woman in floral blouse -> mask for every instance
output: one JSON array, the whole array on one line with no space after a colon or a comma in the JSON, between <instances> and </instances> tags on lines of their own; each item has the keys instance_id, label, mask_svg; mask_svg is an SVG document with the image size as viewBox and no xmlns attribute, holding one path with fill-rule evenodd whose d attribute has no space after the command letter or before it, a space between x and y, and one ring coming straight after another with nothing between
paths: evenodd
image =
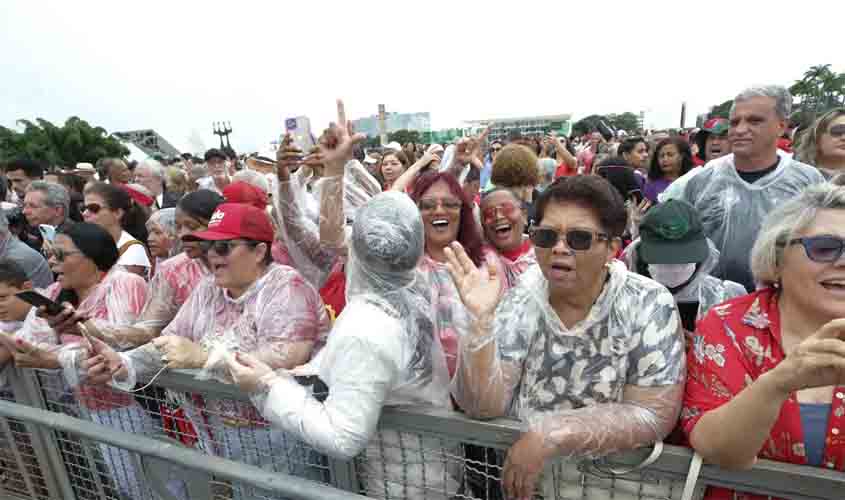
<instances>
[{"instance_id":1,"label":"woman in floral blouse","mask_svg":"<svg viewBox=\"0 0 845 500\"><path fill-rule=\"evenodd\" d=\"M766 287L716 307L699 323L688 358L689 372L681 424L695 450L707 461L728 468L749 469L759 458L845 470L845 318L845 188L823 183L809 188L771 213L764 224L752 252L752 269L756 280ZM710 499L759 498L714 487L708 494Z\"/></svg>"}]
</instances>

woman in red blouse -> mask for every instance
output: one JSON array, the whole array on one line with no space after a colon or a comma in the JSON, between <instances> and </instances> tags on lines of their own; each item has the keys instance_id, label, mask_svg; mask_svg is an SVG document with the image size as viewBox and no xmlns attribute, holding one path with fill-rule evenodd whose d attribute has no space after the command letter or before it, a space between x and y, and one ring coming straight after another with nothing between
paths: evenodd
<instances>
[{"instance_id":1,"label":"woman in red blouse","mask_svg":"<svg viewBox=\"0 0 845 500\"><path fill-rule=\"evenodd\" d=\"M707 461L723 467L739 469L750 468L759 458L845 470L845 256L845 188L825 183L809 188L777 209L767 218L752 251L752 267L756 280L766 287L713 308L697 326L692 347L688 353L688 378L681 424L693 448ZM712 487L706 498L763 498Z\"/></svg>"}]
</instances>

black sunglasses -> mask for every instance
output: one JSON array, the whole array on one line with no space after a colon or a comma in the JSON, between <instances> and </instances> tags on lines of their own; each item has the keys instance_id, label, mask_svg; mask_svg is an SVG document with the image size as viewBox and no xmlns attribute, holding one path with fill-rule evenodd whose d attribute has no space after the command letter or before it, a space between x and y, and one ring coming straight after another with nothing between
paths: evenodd
<instances>
[{"instance_id":1,"label":"black sunglasses","mask_svg":"<svg viewBox=\"0 0 845 500\"><path fill-rule=\"evenodd\" d=\"M214 253L221 257L227 257L236 246L241 245L248 245L252 247L257 246L259 242L240 240L222 240L210 241L206 240L200 242L200 246L204 252L207 252L214 249Z\"/></svg>"},{"instance_id":2,"label":"black sunglasses","mask_svg":"<svg viewBox=\"0 0 845 500\"><path fill-rule=\"evenodd\" d=\"M530 230L530 237L535 246L539 248L549 249L554 247L560 241L562 235L565 241L568 247L573 250L578 251L585 251L591 248L594 239L599 240L609 240L609 235L582 229L573 229L566 231L563 235L558 231L550 228L535 227Z\"/></svg>"},{"instance_id":3,"label":"black sunglasses","mask_svg":"<svg viewBox=\"0 0 845 500\"><path fill-rule=\"evenodd\" d=\"M89 212L96 215L103 207L100 205L96 203L92 203L83 206L83 212Z\"/></svg>"},{"instance_id":4,"label":"black sunglasses","mask_svg":"<svg viewBox=\"0 0 845 500\"><path fill-rule=\"evenodd\" d=\"M813 261L823 263L830 263L838 261L845 250L845 241L841 238L829 235L822 235L818 236L792 239L787 243L790 245L800 244L804 247L807 257Z\"/></svg>"}]
</instances>

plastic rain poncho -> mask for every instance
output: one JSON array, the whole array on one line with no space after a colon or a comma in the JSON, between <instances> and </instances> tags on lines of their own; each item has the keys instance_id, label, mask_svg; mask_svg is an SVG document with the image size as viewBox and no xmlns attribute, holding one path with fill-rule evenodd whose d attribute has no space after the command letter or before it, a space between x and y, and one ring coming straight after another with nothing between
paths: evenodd
<instances>
[{"instance_id":1,"label":"plastic rain poncho","mask_svg":"<svg viewBox=\"0 0 845 500\"><path fill-rule=\"evenodd\" d=\"M453 391L458 402L470 415L482 417L513 416L527 422L531 430L540 433L548 446L564 457L591 458L647 445L663 439L673 428L679 415L684 381L684 341L679 318L672 295L658 283L628 271L622 262L614 261L609 266L608 278L601 293L586 318L570 328L562 324L549 302L548 284L538 265L528 269L517 284L501 300L492 319L474 321L472 335L462 338L461 359Z\"/></svg>"},{"instance_id":2,"label":"plastic rain poncho","mask_svg":"<svg viewBox=\"0 0 845 500\"><path fill-rule=\"evenodd\" d=\"M719 279L709 275L716 266L719 259L719 253L712 241L708 240L708 245L710 249L710 254L706 260L698 266L692 278L684 287L673 294L676 303L698 303L699 305L695 321L702 319L713 306L747 293L744 287L738 283ZM630 270L637 272L638 268L638 251L640 239L633 242L626 248L622 258Z\"/></svg>"},{"instance_id":3,"label":"plastic rain poncho","mask_svg":"<svg viewBox=\"0 0 845 500\"><path fill-rule=\"evenodd\" d=\"M318 288L322 287L330 273L338 263L338 258L345 253L344 231L326 225L338 225L342 228L348 220L354 220L357 210L381 190L379 183L358 161L348 161L343 177L326 177L319 180L314 190L319 201L319 217L309 218L309 202L305 201L313 195L306 192L304 182L293 175L290 181L279 181L277 194L273 201L279 230L277 238L285 249L294 267L301 272L311 284Z\"/></svg>"},{"instance_id":4,"label":"plastic rain poncho","mask_svg":"<svg viewBox=\"0 0 845 500\"><path fill-rule=\"evenodd\" d=\"M457 482L451 471L445 470L445 461L434 458L444 450L442 440L376 430L381 410L384 405L425 404L449 408L449 379L441 347L430 315L431 301L429 284L418 271L417 264L423 253L423 225L418 210L405 194L390 192L378 196L362 209L353 226L347 270L347 306L337 320L325 348L309 363L290 372L280 371L264 379L263 388L252 395L253 402L271 423L299 436L318 450L334 457L349 459L364 451L359 472L368 495L378 497L432 498L456 490ZM328 385L330 396L324 403L318 402L291 375L317 375ZM413 485L426 483L429 492L409 486L406 492L400 482Z\"/></svg>"},{"instance_id":5,"label":"plastic rain poncho","mask_svg":"<svg viewBox=\"0 0 845 500\"><path fill-rule=\"evenodd\" d=\"M135 322L146 300L147 286L143 278L114 267L76 308L77 313L88 318L98 330L129 325ZM79 336L64 335L60 337L49 325L46 320L37 316L35 307L29 313L22 327L17 333L17 337L46 350L56 351L66 380L73 387L78 387L82 381L79 365L81 350L86 342ZM106 389L104 394L99 394L103 389L83 385L80 390L84 395L88 390L99 395L91 400L91 405L100 405L105 400L113 401L116 406L125 406L134 401L131 397ZM55 300L61 291L61 283L55 283L46 289L44 293L50 300Z\"/></svg>"},{"instance_id":6,"label":"plastic rain poncho","mask_svg":"<svg viewBox=\"0 0 845 500\"><path fill-rule=\"evenodd\" d=\"M84 342L81 337L64 335L60 338L44 319L37 317L33 308L18 333L18 337L44 349L57 351L64 381L74 389L74 394L85 413L95 422L127 433L150 434L154 432L154 425L149 415L135 400L131 395L107 387L91 386L84 383L85 373L80 364ZM98 329L132 324L143 306L146 294L146 284L143 278L115 266L77 307L77 312L88 317ZM98 444L100 451L107 469L121 495L136 500L149 497L141 490L134 459L128 451L105 445ZM45 290L45 295L54 300L59 296L60 284L56 283ZM52 387L56 395L63 392L63 387ZM46 383L56 383L57 379L45 378Z\"/></svg>"},{"instance_id":7,"label":"plastic rain poncho","mask_svg":"<svg viewBox=\"0 0 845 500\"><path fill-rule=\"evenodd\" d=\"M213 276L205 277L191 294L174 319L162 332L162 336L171 335L185 337L198 344L209 353L209 361L197 378L213 378L226 382L229 378L224 356L214 355L221 352L227 356L237 352L251 353L274 367L282 366L288 351L287 346L294 343L313 342L312 353L324 342L329 326L329 320L322 302L314 289L292 268L271 263L263 276L237 299L231 298L225 290L215 285ZM168 390L168 397L180 404L199 435L199 446L208 453L301 476L311 477L314 471L299 462L313 463L311 459L301 460L310 454L300 442L275 430L268 429L253 406L244 402L206 397L201 402ZM164 366L158 349L151 343L120 354L128 375L124 380L112 380L111 385L127 390L133 388L139 380L148 380ZM242 498L242 492L235 485L235 498ZM229 427L227 421L241 422L239 427ZM222 435L209 436L209 426ZM256 444L250 447L242 446L243 442Z\"/></svg>"},{"instance_id":8,"label":"plastic rain poncho","mask_svg":"<svg viewBox=\"0 0 845 500\"><path fill-rule=\"evenodd\" d=\"M175 317L181 306L187 301L188 297L204 277L209 275L210 271L201 259L192 259L183 252L166 260L159 265L153 278L150 282L146 303L135 324L118 326L108 325L101 329L99 337L111 345L123 350L142 345L159 336L161 332Z\"/></svg>"},{"instance_id":9,"label":"plastic rain poncho","mask_svg":"<svg viewBox=\"0 0 845 500\"><path fill-rule=\"evenodd\" d=\"M824 178L815 168L796 161L778 149L780 161L775 171L751 184L741 179L736 170L733 153L709 162L702 170L687 181L682 192L669 194L664 199L682 199L695 207L701 219L705 233L715 244L721 255L719 262L711 274L718 278L731 280L740 283L749 291L755 288L750 266L750 253L764 219L773 209L802 191L805 187L824 182Z\"/></svg>"}]
</instances>

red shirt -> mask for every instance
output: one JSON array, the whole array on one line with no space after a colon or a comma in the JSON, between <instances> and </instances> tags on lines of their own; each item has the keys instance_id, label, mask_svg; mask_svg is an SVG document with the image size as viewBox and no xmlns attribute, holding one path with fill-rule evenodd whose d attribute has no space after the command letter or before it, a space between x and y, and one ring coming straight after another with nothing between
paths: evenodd
<instances>
[{"instance_id":1,"label":"red shirt","mask_svg":"<svg viewBox=\"0 0 845 500\"><path fill-rule=\"evenodd\" d=\"M725 404L764 373L772 369L785 358L781 343L780 321L776 290L769 288L731 300L712 309L698 324L688 356L687 366L688 374L681 423L684 433L689 437L702 415ZM773 426L768 439L758 454L760 458L803 465L807 464L799 404L794 394L784 404L778 419ZM826 436L823 463L827 469L845 470L845 396L845 387L835 387ZM706 498L719 500L735 498L739 500L762 499L767 497L739 493L734 498L731 491L723 488L709 488Z\"/></svg>"},{"instance_id":2,"label":"red shirt","mask_svg":"<svg viewBox=\"0 0 845 500\"><path fill-rule=\"evenodd\" d=\"M563 161L557 168L555 172L555 178L565 177L577 175L577 167L570 167Z\"/></svg>"}]
</instances>

